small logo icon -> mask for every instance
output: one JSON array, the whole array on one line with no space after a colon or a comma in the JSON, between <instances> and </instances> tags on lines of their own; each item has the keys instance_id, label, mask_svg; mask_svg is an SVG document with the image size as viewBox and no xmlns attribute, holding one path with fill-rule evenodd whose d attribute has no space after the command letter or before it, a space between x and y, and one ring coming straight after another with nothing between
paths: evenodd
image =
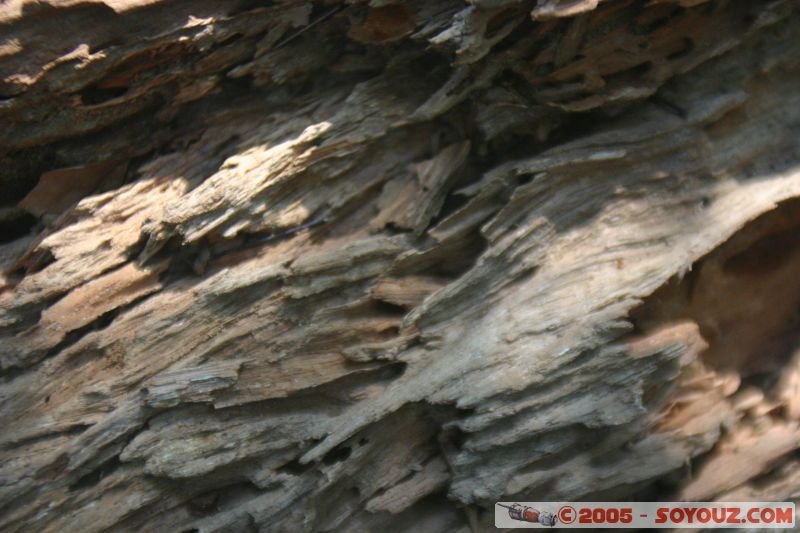
<instances>
[{"instance_id":1,"label":"small logo icon","mask_svg":"<svg viewBox=\"0 0 800 533\"><path fill-rule=\"evenodd\" d=\"M568 505L560 507L558 514L558 518L562 523L566 524L570 524L574 522L577 516L577 512L574 507Z\"/></svg>"},{"instance_id":2,"label":"small logo icon","mask_svg":"<svg viewBox=\"0 0 800 533\"><path fill-rule=\"evenodd\" d=\"M557 517L552 513L546 512L542 512L534 508L515 503L510 506L498 503L500 507L506 508L511 519L521 521L533 523L538 523L544 526L554 527L557 522Z\"/></svg>"}]
</instances>

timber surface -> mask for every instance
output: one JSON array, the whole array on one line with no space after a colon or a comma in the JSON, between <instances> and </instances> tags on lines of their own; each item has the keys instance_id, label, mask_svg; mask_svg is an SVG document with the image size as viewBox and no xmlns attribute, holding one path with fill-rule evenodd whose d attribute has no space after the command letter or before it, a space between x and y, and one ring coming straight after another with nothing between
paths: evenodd
<instances>
[{"instance_id":1,"label":"timber surface","mask_svg":"<svg viewBox=\"0 0 800 533\"><path fill-rule=\"evenodd\" d=\"M800 15L793 1L410 0L403 2L114 1L11 1L0 5L0 228L0 530L45 532L154 531L492 531L494 501L641 498L786 500L800 495L800 276L800 90Z\"/></svg>"}]
</instances>

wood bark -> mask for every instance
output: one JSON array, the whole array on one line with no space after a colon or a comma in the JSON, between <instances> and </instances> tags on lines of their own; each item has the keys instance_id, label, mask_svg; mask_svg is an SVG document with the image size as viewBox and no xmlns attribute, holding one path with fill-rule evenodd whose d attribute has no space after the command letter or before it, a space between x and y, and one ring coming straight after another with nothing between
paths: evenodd
<instances>
[{"instance_id":1,"label":"wood bark","mask_svg":"<svg viewBox=\"0 0 800 533\"><path fill-rule=\"evenodd\" d=\"M800 149L800 12L791 0L425 0L317 1L12 0L0 4L0 228L0 528L4 531L461 531L493 531L494 502L589 499L789 500L800 495Z\"/></svg>"}]
</instances>

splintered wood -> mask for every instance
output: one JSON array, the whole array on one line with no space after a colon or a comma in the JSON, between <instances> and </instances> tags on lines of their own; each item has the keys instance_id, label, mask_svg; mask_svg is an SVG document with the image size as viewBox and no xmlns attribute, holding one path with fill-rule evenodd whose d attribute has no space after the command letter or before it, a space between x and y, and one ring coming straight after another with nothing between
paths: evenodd
<instances>
[{"instance_id":1,"label":"splintered wood","mask_svg":"<svg viewBox=\"0 0 800 533\"><path fill-rule=\"evenodd\" d=\"M797 135L800 130L800 12L792 1L472 0L337 2L160 1L44 2L16 0L0 6L0 146L3 238L0 248L0 522L2 531L337 531L489 531L495 500L664 499L792 499L800 494L800 175Z\"/></svg>"}]
</instances>

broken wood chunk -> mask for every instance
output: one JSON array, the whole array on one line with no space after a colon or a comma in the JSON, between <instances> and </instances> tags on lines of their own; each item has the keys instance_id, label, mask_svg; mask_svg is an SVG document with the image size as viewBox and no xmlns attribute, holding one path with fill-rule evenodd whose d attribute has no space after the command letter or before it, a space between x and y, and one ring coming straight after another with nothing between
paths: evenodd
<instances>
[{"instance_id":1,"label":"broken wood chunk","mask_svg":"<svg viewBox=\"0 0 800 533\"><path fill-rule=\"evenodd\" d=\"M36 186L20 201L19 205L38 217L45 215L58 215L78 201L91 193L104 182L120 181L127 167L125 162L110 160L96 164L48 171L42 174Z\"/></svg>"},{"instance_id":2,"label":"broken wood chunk","mask_svg":"<svg viewBox=\"0 0 800 533\"><path fill-rule=\"evenodd\" d=\"M426 297L446 284L446 280L439 278L427 276L407 276L400 278L382 278L375 284L371 290L371 295L376 299L400 306L412 308L418 306Z\"/></svg>"},{"instance_id":3,"label":"broken wood chunk","mask_svg":"<svg viewBox=\"0 0 800 533\"><path fill-rule=\"evenodd\" d=\"M410 230L419 235L438 213L444 203L446 192L452 188L454 180L458 178L458 172L470 149L470 142L445 147L435 158L414 165L413 177L400 178L387 182L378 201L378 208L382 211L372 222L372 228L379 228L386 225Z\"/></svg>"},{"instance_id":4,"label":"broken wood chunk","mask_svg":"<svg viewBox=\"0 0 800 533\"><path fill-rule=\"evenodd\" d=\"M243 361L224 361L209 363L199 366L167 371L154 376L147 384L145 388L146 394L145 402L148 406L158 408L174 407L182 403L213 402L215 392L229 388L237 381Z\"/></svg>"}]
</instances>

